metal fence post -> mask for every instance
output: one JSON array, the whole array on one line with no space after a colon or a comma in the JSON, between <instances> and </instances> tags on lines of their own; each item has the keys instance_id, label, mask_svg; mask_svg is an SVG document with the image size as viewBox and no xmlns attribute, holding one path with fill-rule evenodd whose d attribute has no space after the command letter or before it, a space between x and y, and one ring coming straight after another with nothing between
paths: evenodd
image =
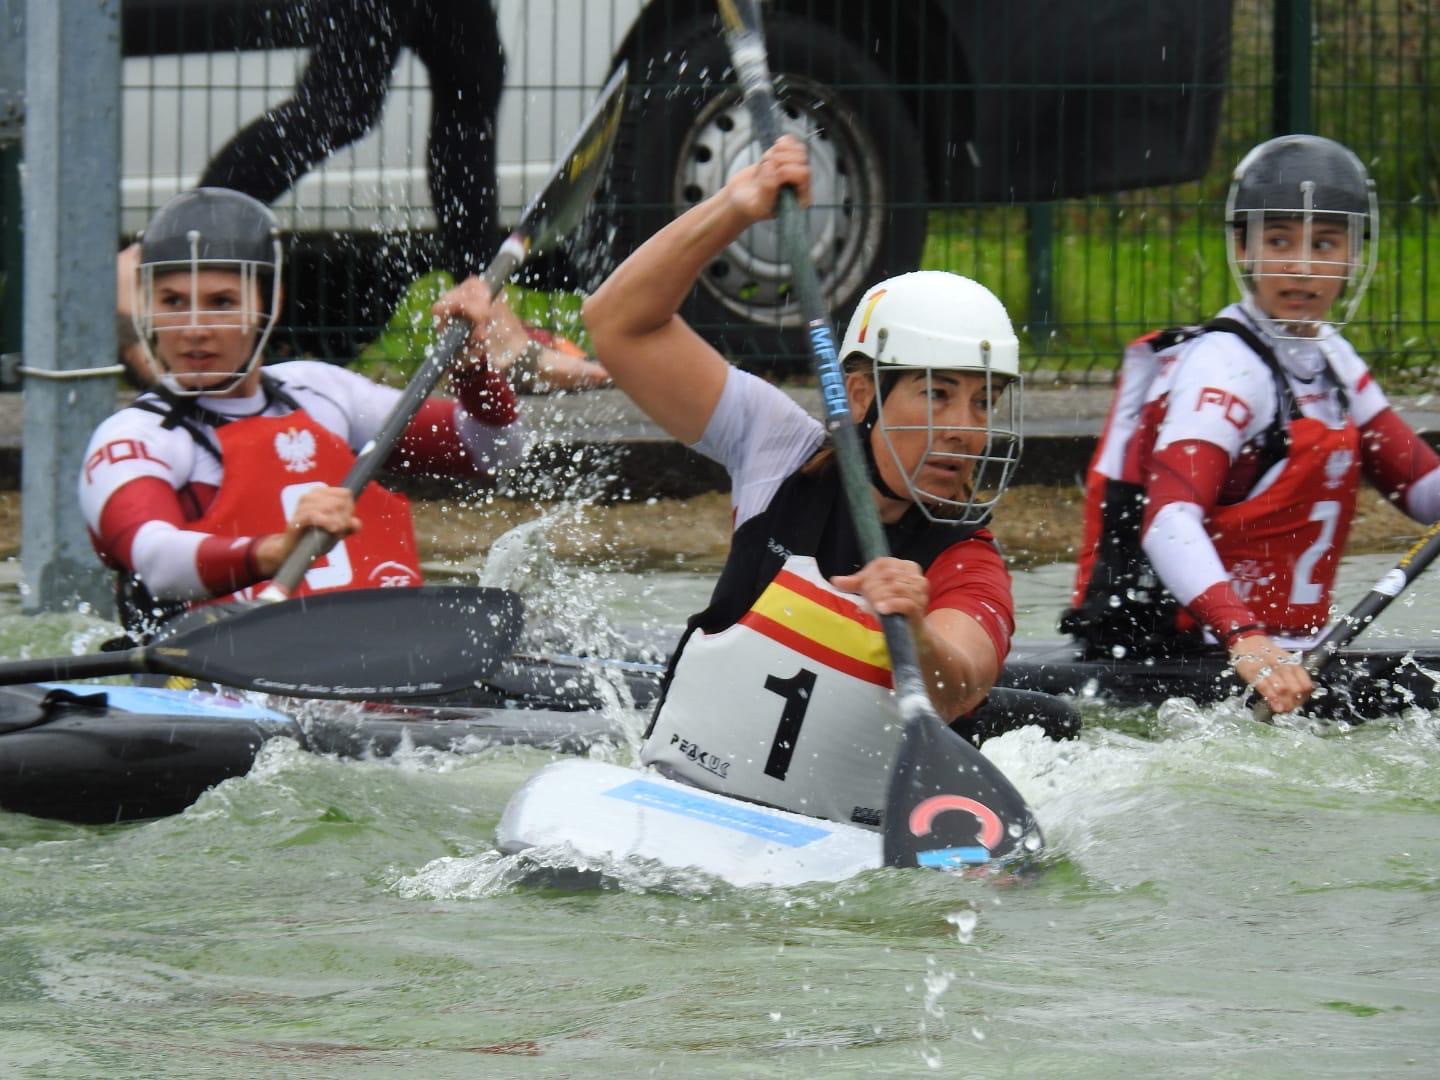
<instances>
[{"instance_id":1,"label":"metal fence post","mask_svg":"<svg viewBox=\"0 0 1440 1080\"><path fill-rule=\"evenodd\" d=\"M24 0L0 0L0 389L13 388L21 345L22 301L22 244L20 184L21 149L24 109Z\"/></svg>"},{"instance_id":2,"label":"metal fence post","mask_svg":"<svg viewBox=\"0 0 1440 1080\"><path fill-rule=\"evenodd\" d=\"M116 379L102 370L115 364L115 243L119 233L118 192L120 64L120 0L96 0L82 5L30 0L26 12L26 98L24 198L24 383L22 568L27 587L24 606L27 611L67 609L80 601L109 605L105 576L89 545L77 501L77 479L89 433L114 408Z\"/></svg>"},{"instance_id":3,"label":"metal fence post","mask_svg":"<svg viewBox=\"0 0 1440 1080\"><path fill-rule=\"evenodd\" d=\"M1274 15L1273 62L1274 88L1272 122L1273 134L1310 133L1313 129L1312 95L1313 13L1312 0L1277 0Z\"/></svg>"},{"instance_id":4,"label":"metal fence post","mask_svg":"<svg viewBox=\"0 0 1440 1080\"><path fill-rule=\"evenodd\" d=\"M1050 350L1052 333L1057 320L1054 304L1054 218L1055 204L1051 202L1034 202L1026 205L1026 237L1025 244L1029 290L1027 317L1029 335L1033 348L1041 354Z\"/></svg>"}]
</instances>

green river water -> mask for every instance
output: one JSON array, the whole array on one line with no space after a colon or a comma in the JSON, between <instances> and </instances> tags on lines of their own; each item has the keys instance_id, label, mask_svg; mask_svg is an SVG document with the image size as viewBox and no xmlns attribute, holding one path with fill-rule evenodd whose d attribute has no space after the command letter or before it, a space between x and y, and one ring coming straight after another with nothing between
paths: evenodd
<instances>
[{"instance_id":1,"label":"green river water","mask_svg":"<svg viewBox=\"0 0 1440 1080\"><path fill-rule=\"evenodd\" d=\"M95 829L0 815L0 1074L33 1077L285 1076L588 1077L657 1076L1275 1077L1437 1076L1440 1045L1440 719L1421 713L1326 735L1253 724L1235 704L1206 710L1177 702L1129 713L1087 706L1087 730L1076 743L1049 744L1027 729L985 747L1032 803L1049 841L1043 864L1023 879L976 881L917 871L878 871L838 885L747 891L652 866L622 867L606 888L573 892L523 883L524 863L495 854L493 832L508 796L550 754L509 748L471 756L419 753L384 762L331 761L273 741L248 776L221 784L184 815L143 824ZM670 619L703 596L707 574L582 572L548 613L579 624L605 610ZM105 625L80 615L37 619L0 615L0 653L91 647ZM1066 566L1018 573L1023 632L1046 635L1069 578ZM1440 579L1423 582L1386 617L1391 632L1440 633ZM1345 570L1351 599L1381 572L1388 559L1353 559Z\"/></svg>"}]
</instances>

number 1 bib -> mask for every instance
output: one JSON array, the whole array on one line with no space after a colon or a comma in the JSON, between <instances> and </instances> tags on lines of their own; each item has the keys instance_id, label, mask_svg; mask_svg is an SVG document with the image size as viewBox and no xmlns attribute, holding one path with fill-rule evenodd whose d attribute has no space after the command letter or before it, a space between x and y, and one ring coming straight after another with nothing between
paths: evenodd
<instances>
[{"instance_id":1,"label":"number 1 bib","mask_svg":"<svg viewBox=\"0 0 1440 1080\"><path fill-rule=\"evenodd\" d=\"M707 790L829 820L879 828L889 773L900 732L888 656L877 618L857 595L839 592L824 579L812 557L792 556L738 623L716 633L695 632L688 637L642 753L642 760L671 776Z\"/></svg>"}]
</instances>

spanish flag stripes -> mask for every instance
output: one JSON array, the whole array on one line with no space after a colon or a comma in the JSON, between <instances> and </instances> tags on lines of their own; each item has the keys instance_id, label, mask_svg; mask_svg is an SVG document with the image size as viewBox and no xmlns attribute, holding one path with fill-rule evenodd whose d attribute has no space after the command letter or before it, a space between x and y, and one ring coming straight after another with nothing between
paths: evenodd
<instances>
[{"instance_id":1,"label":"spanish flag stripes","mask_svg":"<svg viewBox=\"0 0 1440 1080\"><path fill-rule=\"evenodd\" d=\"M878 686L893 686L888 655L878 620L852 600L825 589L789 571L781 570L740 623L822 664Z\"/></svg>"}]
</instances>

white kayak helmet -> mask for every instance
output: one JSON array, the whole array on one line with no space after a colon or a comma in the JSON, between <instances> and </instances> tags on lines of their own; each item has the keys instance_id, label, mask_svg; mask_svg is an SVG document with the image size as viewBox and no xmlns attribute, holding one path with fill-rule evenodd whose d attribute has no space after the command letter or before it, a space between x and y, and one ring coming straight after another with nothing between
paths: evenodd
<instances>
[{"instance_id":1,"label":"white kayak helmet","mask_svg":"<svg viewBox=\"0 0 1440 1080\"><path fill-rule=\"evenodd\" d=\"M1018 340L1004 306L988 288L969 278L943 271L917 271L887 279L870 288L860 300L845 333L841 354L846 371L868 369L876 381L876 396L860 427L873 481L884 495L901 499L879 478L869 432L877 426L898 466L899 462L891 436L900 431L925 431L927 448L911 470L901 469L910 498L932 522L975 525L986 520L1013 477L1022 449L1022 389ZM932 403L925 424L899 425L887 422L882 404L900 374L910 371L924 371L927 382L926 402L933 402L928 384L934 372L956 372L984 377L990 407L981 426L937 424ZM970 468L967 498L957 499L926 489L917 479L926 461L960 461ZM975 452L957 449L942 437L955 432L983 436L983 447Z\"/></svg>"},{"instance_id":2,"label":"white kayak helmet","mask_svg":"<svg viewBox=\"0 0 1440 1080\"><path fill-rule=\"evenodd\" d=\"M1255 279L1267 275L1258 254L1263 248L1265 220L1288 219L1302 222L1301 253L1293 270L1289 267L1276 277L1306 277L1317 273L1346 278L1338 317L1273 324L1267 327L1276 337L1312 337L1324 324L1338 329L1352 318L1375 270L1378 249L1379 217L1375 186L1361 160L1348 148L1328 138L1306 134L1289 134L1270 139L1252 148L1236 166L1227 198L1227 262L1242 291L1253 292ZM1315 223L1326 220L1337 222L1347 230L1348 244L1344 259L1315 258L1310 237Z\"/></svg>"},{"instance_id":3,"label":"white kayak helmet","mask_svg":"<svg viewBox=\"0 0 1440 1080\"><path fill-rule=\"evenodd\" d=\"M132 319L139 341L160 384L178 396L220 395L237 386L259 363L279 313L282 258L278 222L268 206L245 194L224 188L199 188L176 195L157 210L140 237L140 254ZM188 386L185 375L173 372L156 351L157 335L202 327L209 329L254 331L256 336L250 355L229 380L200 387ZM201 307L197 286L199 272L213 268L239 274L242 300L238 306L212 310ZM184 311L168 313L157 319L155 285L157 278L178 273L188 273L190 302Z\"/></svg>"}]
</instances>

